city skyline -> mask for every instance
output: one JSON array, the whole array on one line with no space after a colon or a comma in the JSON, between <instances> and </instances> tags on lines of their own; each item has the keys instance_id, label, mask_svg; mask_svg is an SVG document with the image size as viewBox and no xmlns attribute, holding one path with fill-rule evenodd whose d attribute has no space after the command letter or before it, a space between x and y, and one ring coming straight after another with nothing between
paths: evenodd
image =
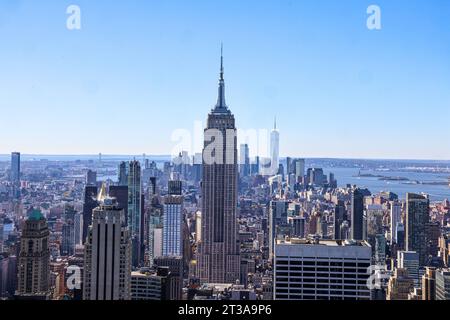
<instances>
[{"instance_id":1,"label":"city skyline","mask_svg":"<svg viewBox=\"0 0 450 320\"><path fill-rule=\"evenodd\" d=\"M20 150L23 154L143 154L170 154L172 132L180 128L191 130L197 120L205 124L204 112L213 106L219 45L224 41L228 86L228 102L236 115L238 128L271 128L275 114L280 132L280 155L308 158L391 159L450 160L450 152L443 148L448 137L446 126L450 96L447 89L450 77L447 39L450 35L443 26L446 2L439 1L440 9L422 1L393 3L377 1L382 10L383 28L375 31L366 29L368 1L339 4L322 0L320 4L259 2L219 4L215 2L206 4L173 2L166 4L155 1L150 4L138 1L128 5L108 4L107 18L101 4L78 1L82 14L82 30L70 31L65 26L67 3L56 4L49 2L2 2L0 34L5 40L5 49L0 56L7 63L0 84L4 89L0 95L1 104L8 108L8 120L2 125L0 155ZM116 137L104 141L100 150L94 137L103 134ZM125 111L139 114L131 124L121 118ZM36 27L31 31L25 21L32 21ZM235 18L235 25L227 27L226 21ZM124 129L118 134L113 122ZM324 3L330 10L318 10ZM72 130L67 130L67 123L72 123ZM211 23L214 18L224 23ZM422 52L412 47L425 48ZM221 12L217 18L212 12Z\"/></svg>"}]
</instances>

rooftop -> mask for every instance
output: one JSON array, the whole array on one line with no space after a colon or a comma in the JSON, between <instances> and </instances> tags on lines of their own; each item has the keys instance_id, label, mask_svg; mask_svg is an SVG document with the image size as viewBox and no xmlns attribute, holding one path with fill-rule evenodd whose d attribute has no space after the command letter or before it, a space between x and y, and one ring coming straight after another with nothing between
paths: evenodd
<instances>
[{"instance_id":1,"label":"rooftop","mask_svg":"<svg viewBox=\"0 0 450 320\"><path fill-rule=\"evenodd\" d=\"M277 245L316 245L320 246L339 247L370 247L369 243L365 241L345 240L317 240L309 239L293 238L289 238L291 239L277 240Z\"/></svg>"}]
</instances>

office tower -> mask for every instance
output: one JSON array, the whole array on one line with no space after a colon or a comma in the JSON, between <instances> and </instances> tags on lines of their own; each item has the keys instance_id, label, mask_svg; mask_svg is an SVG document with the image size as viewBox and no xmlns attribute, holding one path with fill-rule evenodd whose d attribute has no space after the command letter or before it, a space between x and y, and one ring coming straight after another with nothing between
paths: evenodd
<instances>
[{"instance_id":1,"label":"office tower","mask_svg":"<svg viewBox=\"0 0 450 320\"><path fill-rule=\"evenodd\" d=\"M398 239L397 238L397 227L400 222L401 224L401 219L402 207L400 202L396 201L391 201L390 204L390 226L391 244L396 243L397 243Z\"/></svg>"},{"instance_id":2,"label":"office tower","mask_svg":"<svg viewBox=\"0 0 450 320\"><path fill-rule=\"evenodd\" d=\"M287 157L286 160L286 173L289 177L289 175L294 173L293 160L291 157Z\"/></svg>"},{"instance_id":3,"label":"office tower","mask_svg":"<svg viewBox=\"0 0 450 320\"><path fill-rule=\"evenodd\" d=\"M77 213L74 217L74 242L75 246L84 244L83 243L83 237L82 239L83 233L83 216L81 213Z\"/></svg>"},{"instance_id":4,"label":"office tower","mask_svg":"<svg viewBox=\"0 0 450 320\"><path fill-rule=\"evenodd\" d=\"M398 268L402 268L407 270L409 275L414 281L414 285L415 287L419 287L419 255L417 252L409 251L398 251L397 254L397 262Z\"/></svg>"},{"instance_id":5,"label":"office tower","mask_svg":"<svg viewBox=\"0 0 450 320\"><path fill-rule=\"evenodd\" d=\"M322 168L309 168L307 171L307 176L306 174L307 179L306 183L310 184L310 185L322 187L323 186L327 183L327 177L324 173Z\"/></svg>"},{"instance_id":6,"label":"office tower","mask_svg":"<svg viewBox=\"0 0 450 320\"><path fill-rule=\"evenodd\" d=\"M97 184L97 172L90 170L88 170L86 174L86 185L91 186L96 186Z\"/></svg>"},{"instance_id":7,"label":"office tower","mask_svg":"<svg viewBox=\"0 0 450 320\"><path fill-rule=\"evenodd\" d=\"M401 268L396 268L393 276L389 279L386 300L408 300L408 296L414 288L414 282L412 278L408 275L408 270Z\"/></svg>"},{"instance_id":8,"label":"office tower","mask_svg":"<svg viewBox=\"0 0 450 320\"><path fill-rule=\"evenodd\" d=\"M149 200L150 200L155 196L157 195L157 182L156 177L150 177L149 179L148 188Z\"/></svg>"},{"instance_id":9,"label":"office tower","mask_svg":"<svg viewBox=\"0 0 450 320\"><path fill-rule=\"evenodd\" d=\"M397 246L399 250L404 250L406 249L405 244L405 228L403 223L398 223L396 229Z\"/></svg>"},{"instance_id":10,"label":"office tower","mask_svg":"<svg viewBox=\"0 0 450 320\"><path fill-rule=\"evenodd\" d=\"M157 301L170 300L170 296L171 294L170 290L171 278L169 268L165 267L158 267L155 273L149 270L142 270L138 272L132 272L131 277L131 300L150 300Z\"/></svg>"},{"instance_id":11,"label":"office tower","mask_svg":"<svg viewBox=\"0 0 450 320\"><path fill-rule=\"evenodd\" d=\"M288 215L289 201L271 201L269 211L269 255L272 259L273 255L274 246L278 237L283 238L285 234L283 233L283 229L287 229L288 223Z\"/></svg>"},{"instance_id":12,"label":"office tower","mask_svg":"<svg viewBox=\"0 0 450 320\"><path fill-rule=\"evenodd\" d=\"M154 262L153 262L155 257L159 257L163 254L162 250L163 242L163 214L164 208L163 206L159 207L154 207L153 204L151 209L150 207L150 211L147 223L148 223L148 255L149 265L152 266Z\"/></svg>"},{"instance_id":13,"label":"office tower","mask_svg":"<svg viewBox=\"0 0 450 320\"><path fill-rule=\"evenodd\" d=\"M378 265L386 265L386 248L387 244L386 239L384 234L376 234L375 237L374 253L375 263Z\"/></svg>"},{"instance_id":14,"label":"office tower","mask_svg":"<svg viewBox=\"0 0 450 320\"><path fill-rule=\"evenodd\" d=\"M46 219L39 211L33 211L24 225L20 242L20 250L18 266L18 283L16 295L20 299L40 299L38 300L48 299L49 295L50 255L48 244L49 244L49 231Z\"/></svg>"},{"instance_id":15,"label":"office tower","mask_svg":"<svg viewBox=\"0 0 450 320\"><path fill-rule=\"evenodd\" d=\"M411 193L407 193L406 198L406 251L416 251L419 255L419 262L421 266L425 266L427 259L427 250L426 227L430 220L429 213L429 200L426 196Z\"/></svg>"},{"instance_id":16,"label":"office tower","mask_svg":"<svg viewBox=\"0 0 450 320\"><path fill-rule=\"evenodd\" d=\"M350 226L348 221L345 221L341 224L340 229L340 239L342 240L346 240L350 238Z\"/></svg>"},{"instance_id":17,"label":"office tower","mask_svg":"<svg viewBox=\"0 0 450 320\"><path fill-rule=\"evenodd\" d=\"M277 174L277 173L279 166L279 143L280 135L278 130L277 129L277 123L275 118L274 124L274 128L271 132L271 147L270 145L271 151L270 151L272 175Z\"/></svg>"},{"instance_id":18,"label":"office tower","mask_svg":"<svg viewBox=\"0 0 450 320\"><path fill-rule=\"evenodd\" d=\"M449 266L450 246L450 238L446 235L441 235L439 239L439 256L443 259L444 265L444 266L448 267Z\"/></svg>"},{"instance_id":19,"label":"office tower","mask_svg":"<svg viewBox=\"0 0 450 320\"><path fill-rule=\"evenodd\" d=\"M260 157L258 156L256 156L254 162L250 165L251 171L251 175L255 176L260 174Z\"/></svg>"},{"instance_id":20,"label":"office tower","mask_svg":"<svg viewBox=\"0 0 450 320\"><path fill-rule=\"evenodd\" d=\"M17 260L16 256L11 255L7 253L0 253L0 301L3 298L13 298L16 288L17 276L17 272L16 268Z\"/></svg>"},{"instance_id":21,"label":"office tower","mask_svg":"<svg viewBox=\"0 0 450 320\"><path fill-rule=\"evenodd\" d=\"M347 220L347 213L344 201L340 200L339 200L335 207L334 214L334 239L337 240L342 240L341 233L341 226L343 222Z\"/></svg>"},{"instance_id":22,"label":"office tower","mask_svg":"<svg viewBox=\"0 0 450 320\"><path fill-rule=\"evenodd\" d=\"M248 144L241 144L240 149L240 173L242 177L246 177L250 175L250 163L249 148Z\"/></svg>"},{"instance_id":23,"label":"office tower","mask_svg":"<svg viewBox=\"0 0 450 320\"><path fill-rule=\"evenodd\" d=\"M163 224L163 256L183 256L183 219L184 221L183 212L183 197L181 194L181 181L169 181L169 195L165 197L164 203Z\"/></svg>"},{"instance_id":24,"label":"office tower","mask_svg":"<svg viewBox=\"0 0 450 320\"><path fill-rule=\"evenodd\" d=\"M422 300L436 300L436 268L428 267L426 267L425 273L422 277Z\"/></svg>"},{"instance_id":25,"label":"office tower","mask_svg":"<svg viewBox=\"0 0 450 320\"><path fill-rule=\"evenodd\" d=\"M439 239L441 235L441 227L439 221L434 221L436 222L428 222L425 226L426 237L427 245L427 250L426 254L427 258L432 257L437 257L439 249Z\"/></svg>"},{"instance_id":26,"label":"office tower","mask_svg":"<svg viewBox=\"0 0 450 320\"><path fill-rule=\"evenodd\" d=\"M85 254L83 300L130 300L131 268L131 242L128 228L126 227L124 210L118 208L114 200L104 195L99 200L99 206L93 210L93 217L92 224L89 229L88 237L85 246Z\"/></svg>"},{"instance_id":27,"label":"office tower","mask_svg":"<svg viewBox=\"0 0 450 320\"><path fill-rule=\"evenodd\" d=\"M20 177L21 173L20 169L21 165L21 154L17 152L13 152L11 155L11 167L10 180L13 184L18 185L19 185L20 181Z\"/></svg>"},{"instance_id":28,"label":"office tower","mask_svg":"<svg viewBox=\"0 0 450 320\"><path fill-rule=\"evenodd\" d=\"M338 183L335 177L334 173L330 173L329 176L329 187L332 188L336 189L338 187Z\"/></svg>"},{"instance_id":29,"label":"office tower","mask_svg":"<svg viewBox=\"0 0 450 320\"><path fill-rule=\"evenodd\" d=\"M161 257L154 258L154 264L157 268L164 267L168 268L170 273L171 278L169 292L170 290L169 297L170 300L181 300L182 298L183 279L184 271L184 262L182 257L170 256L165 256Z\"/></svg>"},{"instance_id":30,"label":"office tower","mask_svg":"<svg viewBox=\"0 0 450 320\"><path fill-rule=\"evenodd\" d=\"M237 240L237 222L236 218L237 204L237 178L238 172L237 143L235 119L225 103L225 90L223 60L222 56L217 105L208 116L204 148L202 192L202 241L199 245L198 266L198 277L202 282L223 283L234 283L240 279L240 259L239 244ZM223 139L221 144L215 142L214 138L209 138L210 135L216 135L219 131ZM216 146L213 153L210 146Z\"/></svg>"},{"instance_id":31,"label":"office tower","mask_svg":"<svg viewBox=\"0 0 450 320\"><path fill-rule=\"evenodd\" d=\"M92 222L92 210L98 206L97 197L98 193L98 189L97 186L86 186L85 189L84 197L83 212L83 229L82 242L84 243L86 240L88 229Z\"/></svg>"},{"instance_id":32,"label":"office tower","mask_svg":"<svg viewBox=\"0 0 450 320\"><path fill-rule=\"evenodd\" d=\"M193 173L193 177L192 178L195 183L199 183L201 181L202 177L202 154L200 153L196 153L194 156L193 161L193 165L192 169Z\"/></svg>"},{"instance_id":33,"label":"office tower","mask_svg":"<svg viewBox=\"0 0 450 320\"><path fill-rule=\"evenodd\" d=\"M293 162L293 173L294 173L296 178L296 182L300 182L300 180L304 177L305 173L305 166L306 168L305 160L303 159L295 159Z\"/></svg>"},{"instance_id":34,"label":"office tower","mask_svg":"<svg viewBox=\"0 0 450 320\"><path fill-rule=\"evenodd\" d=\"M327 240L302 240L293 238L289 241L278 240L275 246L274 255L274 300L281 300L370 300L370 291L366 284L370 275L366 272L371 263L371 249L367 242L359 241L355 242Z\"/></svg>"},{"instance_id":35,"label":"office tower","mask_svg":"<svg viewBox=\"0 0 450 320\"><path fill-rule=\"evenodd\" d=\"M294 237L303 238L307 235L305 233L306 219L302 217L295 217L291 219L291 221L293 228L293 235Z\"/></svg>"},{"instance_id":36,"label":"office tower","mask_svg":"<svg viewBox=\"0 0 450 320\"><path fill-rule=\"evenodd\" d=\"M62 240L60 252L61 256L70 256L74 254L75 246L75 229L74 220L72 219L67 219L62 226Z\"/></svg>"},{"instance_id":37,"label":"office tower","mask_svg":"<svg viewBox=\"0 0 450 320\"><path fill-rule=\"evenodd\" d=\"M351 240L363 240L364 238L363 234L364 224L364 196L360 189L353 189L351 196Z\"/></svg>"},{"instance_id":38,"label":"office tower","mask_svg":"<svg viewBox=\"0 0 450 320\"><path fill-rule=\"evenodd\" d=\"M128 215L127 224L131 232L132 246L132 266L137 267L140 265L142 260L141 253L143 241L143 233L141 228L142 220L142 216L141 177L141 169L139 161L131 161L129 164L128 187Z\"/></svg>"},{"instance_id":39,"label":"office tower","mask_svg":"<svg viewBox=\"0 0 450 320\"><path fill-rule=\"evenodd\" d=\"M170 180L168 183L168 194L171 195L176 195L178 196L182 195L182 181L178 180Z\"/></svg>"},{"instance_id":40,"label":"office tower","mask_svg":"<svg viewBox=\"0 0 450 320\"><path fill-rule=\"evenodd\" d=\"M436 289L436 300L450 300L450 269L441 269L436 271L436 283L435 281Z\"/></svg>"},{"instance_id":41,"label":"office tower","mask_svg":"<svg viewBox=\"0 0 450 320\"><path fill-rule=\"evenodd\" d=\"M368 204L366 212L366 220L367 218L366 224L367 232L366 236L368 241L371 246L375 246L375 239L377 235L384 233L383 222L384 215L384 211L382 206L377 204Z\"/></svg>"},{"instance_id":42,"label":"office tower","mask_svg":"<svg viewBox=\"0 0 450 320\"><path fill-rule=\"evenodd\" d=\"M128 186L128 178L127 167L127 163L123 161L123 162L120 163L118 169L118 186Z\"/></svg>"},{"instance_id":43,"label":"office tower","mask_svg":"<svg viewBox=\"0 0 450 320\"><path fill-rule=\"evenodd\" d=\"M128 215L128 185L112 186L113 185L109 186L109 193L108 193L111 198L115 198L116 200L117 205L120 209L124 209L125 217L129 216Z\"/></svg>"}]
</instances>

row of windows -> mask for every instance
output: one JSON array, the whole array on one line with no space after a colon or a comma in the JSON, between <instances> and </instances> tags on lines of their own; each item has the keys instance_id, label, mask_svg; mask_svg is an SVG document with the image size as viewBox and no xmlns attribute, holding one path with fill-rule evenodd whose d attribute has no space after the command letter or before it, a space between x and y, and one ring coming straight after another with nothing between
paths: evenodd
<instances>
[{"instance_id":1,"label":"row of windows","mask_svg":"<svg viewBox=\"0 0 450 320\"><path fill-rule=\"evenodd\" d=\"M277 272L278 271L301 271L324 272L352 272L367 273L367 268L360 268L358 269L350 267L344 268L332 268L316 267L318 268L310 267L281 267L276 267Z\"/></svg>"},{"instance_id":2,"label":"row of windows","mask_svg":"<svg viewBox=\"0 0 450 320\"><path fill-rule=\"evenodd\" d=\"M289 283L287 284L294 283L321 283L342 284L358 284L356 283L362 284L367 282L367 280L365 279L354 280L344 279L302 279L282 278L278 278L277 276L276 280L277 284L280 283Z\"/></svg>"},{"instance_id":3,"label":"row of windows","mask_svg":"<svg viewBox=\"0 0 450 320\"><path fill-rule=\"evenodd\" d=\"M301 261L297 260L279 260L277 259L275 263L276 263L277 267L279 265L298 265L319 266L335 266L356 267L358 266L362 268L364 267L367 268L370 266L370 262L364 261L349 262L339 261L341 262L333 261L317 261L305 260Z\"/></svg>"},{"instance_id":4,"label":"row of windows","mask_svg":"<svg viewBox=\"0 0 450 320\"><path fill-rule=\"evenodd\" d=\"M359 274L355 272L353 273L322 273L324 274L316 273L310 273L306 272L300 273L296 273L290 272L292 273L282 272L278 272L277 271L276 276L283 277L289 277L294 278L292 277L309 278L320 278L318 277L327 278L344 278L349 279L364 278L362 279L368 278L369 275L366 273L359 273Z\"/></svg>"}]
</instances>

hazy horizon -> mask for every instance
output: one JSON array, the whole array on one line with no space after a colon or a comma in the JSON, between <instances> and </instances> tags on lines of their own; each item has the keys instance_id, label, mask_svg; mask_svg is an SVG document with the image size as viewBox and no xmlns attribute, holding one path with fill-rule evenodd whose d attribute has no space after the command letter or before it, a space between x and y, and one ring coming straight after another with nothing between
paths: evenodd
<instances>
[{"instance_id":1,"label":"hazy horizon","mask_svg":"<svg viewBox=\"0 0 450 320\"><path fill-rule=\"evenodd\" d=\"M411 159L450 159L448 120L450 115L450 31L448 24L449 1L399 0L376 0L381 12L381 30L369 30L367 8L374 3L368 0L268 1L165 0L116 2L79 0L81 30L68 30L67 25L69 1L4 0L0 4L0 25L2 73L0 80L0 108L5 116L0 126L0 153L8 154L15 150L33 154L98 154L141 154L140 150L150 150L154 154L171 154L175 144L170 137L179 128L192 132L196 122L202 121L204 129L207 115L216 102L220 57L220 43L224 44L226 99L240 129L271 130L276 115L280 134L280 153L299 157Z\"/></svg>"}]
</instances>

